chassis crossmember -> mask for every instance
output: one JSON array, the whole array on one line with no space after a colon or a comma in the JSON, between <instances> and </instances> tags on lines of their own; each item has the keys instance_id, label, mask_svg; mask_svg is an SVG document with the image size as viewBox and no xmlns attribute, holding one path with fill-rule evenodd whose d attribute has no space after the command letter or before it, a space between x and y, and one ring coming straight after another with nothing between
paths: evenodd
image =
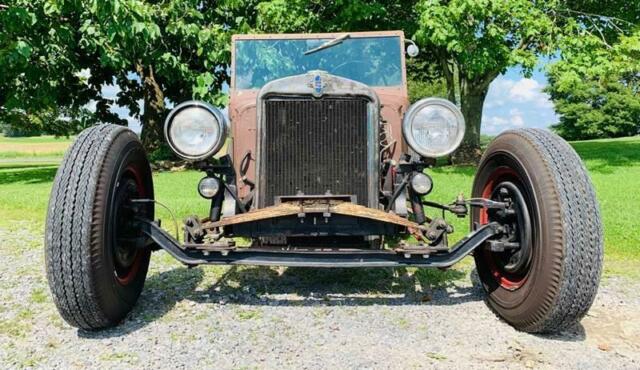
<instances>
[{"instance_id":1,"label":"chassis crossmember","mask_svg":"<svg viewBox=\"0 0 640 370\"><path fill-rule=\"evenodd\" d=\"M419 246L405 247L394 250L389 250L334 248L304 248L300 249L278 246L244 247L227 248L216 251L204 251L191 248L182 244L160 227L157 223L147 220L140 220L142 230L155 244L186 265L215 264L279 266L302 267L393 267L408 266L446 268L451 266L471 253L489 239L502 233L500 224L494 222L481 226L457 243L448 251L434 251L426 247Z\"/></svg>"}]
</instances>

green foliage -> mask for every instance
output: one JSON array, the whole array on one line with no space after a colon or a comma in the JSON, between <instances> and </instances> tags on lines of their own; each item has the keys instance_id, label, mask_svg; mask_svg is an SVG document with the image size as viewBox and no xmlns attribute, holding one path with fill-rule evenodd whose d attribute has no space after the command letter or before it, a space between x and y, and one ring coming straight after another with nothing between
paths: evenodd
<instances>
[{"instance_id":1,"label":"green foliage","mask_svg":"<svg viewBox=\"0 0 640 370\"><path fill-rule=\"evenodd\" d=\"M52 113L63 107L73 107L78 110L80 105L75 103L78 99L82 100L88 93L88 89L76 75L74 66L78 61L78 56L74 54L71 47L76 41L72 27L48 16L45 11L45 1L29 1L14 0L6 2L6 8L0 9L0 23L3 27L0 37L0 116L0 122L8 125L14 130L20 130L29 132L42 131L57 133L55 129L48 130L42 123L51 121Z\"/></svg>"},{"instance_id":2,"label":"green foliage","mask_svg":"<svg viewBox=\"0 0 640 370\"><path fill-rule=\"evenodd\" d=\"M599 36L594 35L585 30L582 38L566 40L561 59L549 67L548 72L549 83L547 90L555 104L556 110L560 117L560 121L553 129L566 139L575 140L628 136L640 133L640 31L627 35L618 35L612 40L604 40Z\"/></svg>"},{"instance_id":3,"label":"green foliage","mask_svg":"<svg viewBox=\"0 0 640 370\"><path fill-rule=\"evenodd\" d=\"M39 136L43 133L40 130L20 127L14 127L6 124L4 125L0 125L0 132L6 137L28 137Z\"/></svg>"},{"instance_id":4,"label":"green foliage","mask_svg":"<svg viewBox=\"0 0 640 370\"><path fill-rule=\"evenodd\" d=\"M0 119L4 124L4 132L6 136L35 136L45 134L49 134L59 136L69 136L97 123L96 117L90 110L85 107L52 107L42 109L33 113L28 113L21 109L13 109L0 112Z\"/></svg>"},{"instance_id":5,"label":"green foliage","mask_svg":"<svg viewBox=\"0 0 640 370\"><path fill-rule=\"evenodd\" d=\"M435 97L446 98L447 96L446 84L443 79L431 80L421 80L412 78L409 76L407 83L409 98L410 102L413 103L421 99L429 97Z\"/></svg>"},{"instance_id":6,"label":"green foliage","mask_svg":"<svg viewBox=\"0 0 640 370\"><path fill-rule=\"evenodd\" d=\"M474 163L480 159L480 133L483 105L491 82L508 68L517 65L521 66L525 75L530 75L540 56L553 53L557 35L565 31L566 25L558 15L559 0L547 0L532 2L528 0L419 0L417 6L418 13L417 30L414 37L424 50L428 50L439 67L438 71L446 83L446 95L448 99L460 106L467 125L463 142L459 150L452 155L451 161L455 163Z\"/></svg>"},{"instance_id":7,"label":"green foliage","mask_svg":"<svg viewBox=\"0 0 640 370\"><path fill-rule=\"evenodd\" d=\"M411 35L415 30L415 0L379 0L375 1L355 0L338 0L334 1L314 0L271 0L269 1L254 1L256 12L255 29L264 32L335 32L385 30L400 29Z\"/></svg>"},{"instance_id":8,"label":"green foliage","mask_svg":"<svg viewBox=\"0 0 640 370\"><path fill-rule=\"evenodd\" d=\"M447 98L447 90L446 81L440 77L436 64L434 64L427 52L421 52L416 58L407 58L406 62L407 74L407 85L410 102L413 103L423 98L432 97L436 97Z\"/></svg>"},{"instance_id":9,"label":"green foliage","mask_svg":"<svg viewBox=\"0 0 640 370\"><path fill-rule=\"evenodd\" d=\"M156 149L148 153L148 157L150 162L154 163L155 162L166 160L175 160L176 156L174 152L166 145L161 145Z\"/></svg>"},{"instance_id":10,"label":"green foliage","mask_svg":"<svg viewBox=\"0 0 640 370\"><path fill-rule=\"evenodd\" d=\"M129 86L131 72L140 74L140 68L153 67L154 78L160 82L166 96L175 101L195 97L202 98L217 104L226 102L219 88L227 79L227 72L224 68L230 59L230 31L227 26L233 25L223 12L208 2L205 7L199 2L184 0L149 2L130 0L117 0L108 2L96 1L85 3L58 1L63 6L57 7L60 16L73 12L80 12L78 43L84 53L97 56L100 66L92 66L100 72L110 72L100 76L100 83L110 83L115 79L127 88L118 97L118 101L130 105L137 105L134 100L141 97L139 86Z\"/></svg>"},{"instance_id":11,"label":"green foliage","mask_svg":"<svg viewBox=\"0 0 640 370\"><path fill-rule=\"evenodd\" d=\"M489 85L497 76L511 66L520 66L526 76L530 75L541 56L552 56L567 48L574 48L588 58L606 59L606 55L597 55L589 42L583 43L585 36L607 40L617 38L640 20L639 3L619 0L603 3L599 1L583 0L560 1L554 0L531 1L527 0L420 0L418 7L418 28L414 38L426 49L432 52L447 85L447 97L461 106L467 125L462 150L480 148L480 129L482 109ZM618 78L609 78L606 87L599 79L600 89L588 84L582 88L608 95L609 110L627 106L631 97L627 94L621 94L622 88L614 83ZM625 126L624 119L609 121L607 131L617 131L619 135L630 132L627 128L611 128L615 126ZM573 107L571 114L577 115L583 114ZM632 106L626 115L637 114Z\"/></svg>"},{"instance_id":12,"label":"green foliage","mask_svg":"<svg viewBox=\"0 0 640 370\"><path fill-rule=\"evenodd\" d=\"M620 34L627 34L640 21L639 2L616 0L604 3L590 0L447 0L340 0L334 1L312 0L223 0L219 1L171 0L146 1L138 0L83 1L75 0L6 0L0 10L0 118L0 122L30 130L34 129L57 134L70 134L97 121L125 124L112 110L115 105L127 107L133 116L143 122L143 141L149 129L156 132L149 140L160 140L162 119L166 113L165 100L177 102L196 97L222 106L228 100L221 88L229 81L230 38L233 33L262 32L332 32L400 29L421 45L420 65L408 67L411 99L429 95L445 96L461 106L468 125L465 145L478 148L482 107L489 85L494 78L511 66L519 65L528 76L541 55L555 55L562 48L564 59L573 63L577 59L564 55L564 49L582 50L585 58L604 60L607 54L599 54L584 37L602 38L604 45L635 50L633 38L618 40ZM630 106L627 77L635 75L624 72L604 77L595 70L586 81L585 89L612 96L609 111L618 106ZM102 86L116 84L121 88L115 98L104 97ZM595 129L617 135L628 129ZM628 120L623 118L608 125L625 126ZM83 110L91 101L95 106L95 113ZM582 111L571 109L567 116L585 115ZM144 115L140 108L140 101L144 101Z\"/></svg>"},{"instance_id":13,"label":"green foliage","mask_svg":"<svg viewBox=\"0 0 640 370\"><path fill-rule=\"evenodd\" d=\"M126 124L110 109L115 105L127 107L135 118L141 118L144 124L154 124L157 131L164 113L164 98L174 101L198 98L223 106L227 97L221 91L222 85L228 81L227 68L230 58L230 34L246 27L241 6L244 2L235 0L219 1L168 0L151 2L136 0L88 1L66 0L9 0L0 11L0 23L4 28L0 35L0 69L4 72L0 77L0 121L7 122L13 126L34 125L47 132L67 134L96 121ZM101 87L116 83L121 89L114 99L103 96ZM88 118L83 108L93 101L95 105L94 118ZM139 106L140 99L145 102L146 112L143 116Z\"/></svg>"},{"instance_id":14,"label":"green foliage","mask_svg":"<svg viewBox=\"0 0 640 370\"><path fill-rule=\"evenodd\" d=\"M448 1L424 0L419 3L418 10L420 12L419 27L415 37L421 44L438 49L436 55L448 62L455 63L458 67L462 78L469 80L484 80L505 71L508 66L521 65L528 73L533 69L540 54L551 51L554 44L554 36L558 31L559 26L554 18L554 11L557 6L557 1L538 1L533 3L528 0L457 0Z\"/></svg>"}]
</instances>

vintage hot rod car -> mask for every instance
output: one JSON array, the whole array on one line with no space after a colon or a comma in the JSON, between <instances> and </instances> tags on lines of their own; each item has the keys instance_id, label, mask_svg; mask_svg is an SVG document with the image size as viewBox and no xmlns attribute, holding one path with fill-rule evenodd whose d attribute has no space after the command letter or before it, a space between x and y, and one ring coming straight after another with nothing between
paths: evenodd
<instances>
[{"instance_id":1,"label":"vintage hot rod car","mask_svg":"<svg viewBox=\"0 0 640 370\"><path fill-rule=\"evenodd\" d=\"M447 268L472 253L490 307L503 319L524 332L550 332L562 330L577 322L592 305L600 278L603 250L602 226L593 187L580 158L567 143L551 132L535 129L511 130L498 135L489 145L481 159L469 198L452 195L452 203L441 204L428 198L434 184L429 174L436 158L450 155L460 144L465 134L464 118L457 106L443 99L428 98L409 104L404 54L415 55L418 48L399 31L339 34L238 35L233 38L228 117L206 102L190 101L176 105L165 120L165 137L173 152L204 172L203 179L192 187L210 204L210 213L185 219L183 241L164 230L154 218L154 191L149 160L137 136L124 126L100 125L83 130L67 153L57 173L49 204L46 232L47 275L57 308L69 324L92 330L118 324L132 308L143 287L152 251L162 249L186 265L233 264L323 267L384 267L407 266ZM446 236L454 229L443 215L470 216L471 233L451 247ZM250 246L236 246L236 236L253 242Z\"/></svg>"}]
</instances>

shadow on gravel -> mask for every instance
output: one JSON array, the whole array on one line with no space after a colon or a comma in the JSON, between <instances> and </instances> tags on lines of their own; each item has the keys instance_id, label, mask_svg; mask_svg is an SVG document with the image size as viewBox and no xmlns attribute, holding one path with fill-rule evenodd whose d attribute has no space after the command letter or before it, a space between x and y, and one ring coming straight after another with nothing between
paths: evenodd
<instances>
[{"instance_id":1,"label":"shadow on gravel","mask_svg":"<svg viewBox=\"0 0 640 370\"><path fill-rule=\"evenodd\" d=\"M196 288L201 281L204 275L203 271L198 268L190 269L182 267L171 270L155 275L148 277L145 283L145 287L135 307L125 320L116 327L100 331L92 331L78 330L78 336L90 339L101 339L126 335L139 329L154 321L161 319L175 306L177 302L184 300L193 295Z\"/></svg>"},{"instance_id":2,"label":"shadow on gravel","mask_svg":"<svg viewBox=\"0 0 640 370\"><path fill-rule=\"evenodd\" d=\"M202 268L177 268L149 277L136 307L119 326L101 331L77 331L80 338L99 339L126 335L162 318L180 301L189 300L199 303L228 304L239 304L261 306L355 306L378 305L452 305L482 300L482 288L475 285L469 287L454 283L466 277L466 273L454 269L445 271L426 269L420 269L411 274L405 268L393 269L335 269L244 267L233 266L227 269L221 277L203 290L195 291L205 276Z\"/></svg>"},{"instance_id":3,"label":"shadow on gravel","mask_svg":"<svg viewBox=\"0 0 640 370\"><path fill-rule=\"evenodd\" d=\"M450 305L482 300L482 292L475 287L462 287L454 282L465 277L466 273L456 270L443 271L423 269L411 274L405 268L391 269L374 268L368 269L329 269L295 268L278 269L263 267L230 267L223 276L207 289L207 295L196 296L193 300L197 302L223 302L252 305L295 306L320 306L343 305L359 306L370 305L413 305L417 304Z\"/></svg>"},{"instance_id":4,"label":"shadow on gravel","mask_svg":"<svg viewBox=\"0 0 640 370\"><path fill-rule=\"evenodd\" d=\"M554 341L567 342L583 342L586 338L586 332L584 327L581 323L579 323L568 329L563 332L555 334L535 334L533 335L541 339Z\"/></svg>"},{"instance_id":5,"label":"shadow on gravel","mask_svg":"<svg viewBox=\"0 0 640 370\"><path fill-rule=\"evenodd\" d=\"M328 306L411 305L454 305L483 300L484 292L475 270L470 274L471 285L465 280L468 273L454 269L444 271L433 269L418 269L411 273L405 268L336 269L245 267L234 266L229 268L208 287L199 287L205 275L202 268L178 268L150 276L147 280L141 297L131 314L117 327L101 331L90 331L78 330L78 336L89 339L99 339L123 336L142 328L154 321L161 320L179 301L188 300L198 303L221 304L238 304L260 306L291 306L314 307ZM572 342L585 340L585 329L579 324L563 333L551 335L535 335L541 339Z\"/></svg>"}]
</instances>

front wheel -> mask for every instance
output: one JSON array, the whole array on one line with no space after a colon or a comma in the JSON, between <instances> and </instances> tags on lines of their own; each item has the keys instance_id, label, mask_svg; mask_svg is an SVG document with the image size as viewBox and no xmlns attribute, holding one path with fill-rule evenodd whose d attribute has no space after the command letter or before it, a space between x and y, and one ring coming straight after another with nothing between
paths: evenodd
<instances>
[{"instance_id":1,"label":"front wheel","mask_svg":"<svg viewBox=\"0 0 640 370\"><path fill-rule=\"evenodd\" d=\"M97 329L115 325L123 319L137 301L143 287L150 259L150 249L144 247L144 236L136 225L136 217L153 219L153 204L134 202L131 200L143 198L153 199L153 189L150 166L141 144L136 135L125 127L113 125L99 125L87 129L82 132L68 151L56 175L50 199L46 225L45 249L47 276L54 301L61 315L70 325L85 329Z\"/></svg>"},{"instance_id":2,"label":"front wheel","mask_svg":"<svg viewBox=\"0 0 640 370\"><path fill-rule=\"evenodd\" d=\"M473 197L483 197L513 204L514 213L508 214L476 208L472 215L472 226L495 221L507 226L512 235L510 240L517 248L493 249L488 244L478 249L474 254L478 274L486 292L488 305L501 317L519 330L538 333L558 332L576 323L586 314L596 295L602 268L603 250L603 235L599 209L594 189L583 164L577 154L563 139L548 131L536 129L508 131L498 136L489 146L482 158L473 186Z\"/></svg>"}]
</instances>

